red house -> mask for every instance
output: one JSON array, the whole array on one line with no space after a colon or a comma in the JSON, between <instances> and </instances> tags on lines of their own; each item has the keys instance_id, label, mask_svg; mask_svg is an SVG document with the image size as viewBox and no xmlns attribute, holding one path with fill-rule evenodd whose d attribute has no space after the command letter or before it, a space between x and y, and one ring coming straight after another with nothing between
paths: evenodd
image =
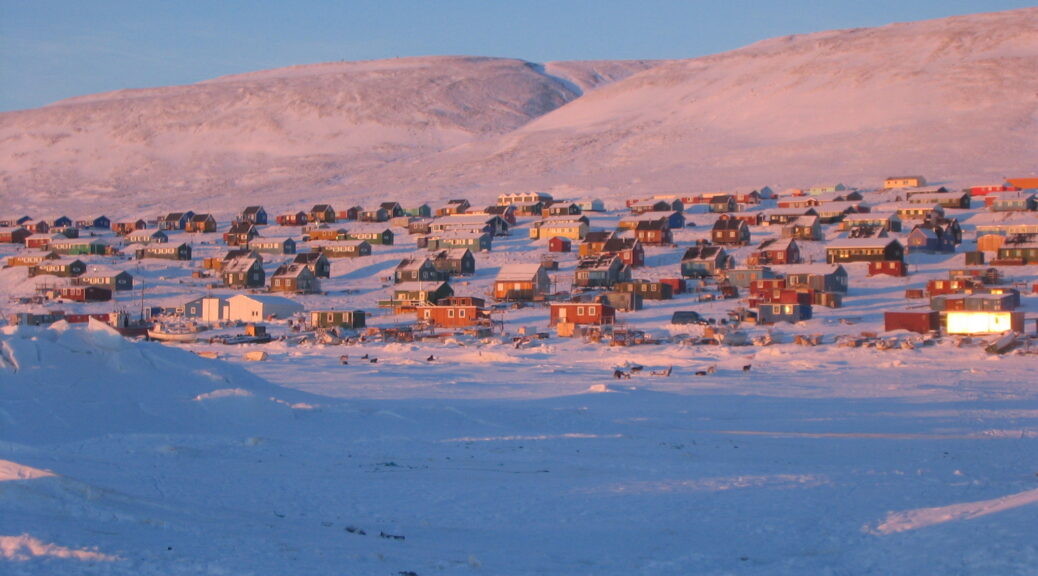
<instances>
[{"instance_id":1,"label":"red house","mask_svg":"<svg viewBox=\"0 0 1038 576\"><path fill-rule=\"evenodd\" d=\"M60 288L60 294L63 299L80 302L95 302L110 301L112 298L112 290L104 287L84 285L75 285Z\"/></svg>"},{"instance_id":2,"label":"red house","mask_svg":"<svg viewBox=\"0 0 1038 576\"><path fill-rule=\"evenodd\" d=\"M550 325L555 326L561 322L583 325L596 325L611 324L615 322L615 308L607 304L596 302L557 302L551 303L550 316Z\"/></svg>"},{"instance_id":3,"label":"red house","mask_svg":"<svg viewBox=\"0 0 1038 576\"><path fill-rule=\"evenodd\" d=\"M480 298L461 296L452 296L442 299L435 304L427 305L421 305L416 308L417 319L432 326L452 328L467 327L478 325L488 325L490 321L490 312L485 306L485 301Z\"/></svg>"},{"instance_id":4,"label":"red house","mask_svg":"<svg viewBox=\"0 0 1038 576\"><path fill-rule=\"evenodd\" d=\"M571 240L567 238L555 236L548 240L548 246L549 252L564 253L569 253L571 250Z\"/></svg>"},{"instance_id":5,"label":"red house","mask_svg":"<svg viewBox=\"0 0 1038 576\"><path fill-rule=\"evenodd\" d=\"M795 264L800 263L800 254L799 247L793 238L782 238L780 239L770 239L766 240L760 244L755 252L750 255L747 260L747 264L752 266L770 264Z\"/></svg>"},{"instance_id":6,"label":"red house","mask_svg":"<svg viewBox=\"0 0 1038 576\"><path fill-rule=\"evenodd\" d=\"M307 213L300 211L301 212L283 214L276 217L277 224L281 226L302 226L309 223L309 217Z\"/></svg>"},{"instance_id":7,"label":"red house","mask_svg":"<svg viewBox=\"0 0 1038 576\"><path fill-rule=\"evenodd\" d=\"M749 287L749 292L751 297L759 297L761 294L784 289L786 288L786 282L785 278L765 278L752 281Z\"/></svg>"},{"instance_id":8,"label":"red house","mask_svg":"<svg viewBox=\"0 0 1038 576\"><path fill-rule=\"evenodd\" d=\"M884 312L884 331L905 330L925 334L931 332L938 332L940 329L940 316L938 311L926 310L928 311L888 311Z\"/></svg>"},{"instance_id":9,"label":"red house","mask_svg":"<svg viewBox=\"0 0 1038 576\"><path fill-rule=\"evenodd\" d=\"M868 276L881 275L881 274L899 277L907 276L907 269L903 260L882 260L878 261L870 261L868 268Z\"/></svg>"}]
</instances>

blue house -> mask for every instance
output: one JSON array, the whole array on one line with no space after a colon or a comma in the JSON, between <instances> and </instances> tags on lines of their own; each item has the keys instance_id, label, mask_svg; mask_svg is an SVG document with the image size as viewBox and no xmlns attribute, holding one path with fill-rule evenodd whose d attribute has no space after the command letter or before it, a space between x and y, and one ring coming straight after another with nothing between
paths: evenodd
<instances>
[{"instance_id":1,"label":"blue house","mask_svg":"<svg viewBox=\"0 0 1038 576\"><path fill-rule=\"evenodd\" d=\"M812 315L812 305L798 304L770 303L763 303L758 305L758 312L757 323L763 325L768 325L783 322L795 323L804 320L810 319Z\"/></svg>"}]
</instances>

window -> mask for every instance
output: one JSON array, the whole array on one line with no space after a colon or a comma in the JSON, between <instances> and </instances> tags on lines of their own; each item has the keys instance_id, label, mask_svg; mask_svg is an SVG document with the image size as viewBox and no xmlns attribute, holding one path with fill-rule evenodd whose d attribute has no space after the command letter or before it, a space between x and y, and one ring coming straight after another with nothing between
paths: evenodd
<instances>
[{"instance_id":1,"label":"window","mask_svg":"<svg viewBox=\"0 0 1038 576\"><path fill-rule=\"evenodd\" d=\"M459 308L458 313L459 318L465 318L466 316L466 310L464 309L460 309Z\"/></svg>"},{"instance_id":2,"label":"window","mask_svg":"<svg viewBox=\"0 0 1038 576\"><path fill-rule=\"evenodd\" d=\"M326 314L326 320L329 322L334 322L334 313L330 312Z\"/></svg>"},{"instance_id":3,"label":"window","mask_svg":"<svg viewBox=\"0 0 1038 576\"><path fill-rule=\"evenodd\" d=\"M596 306L592 306L588 308L588 315L591 316L597 316L598 314L598 307Z\"/></svg>"},{"instance_id":4,"label":"window","mask_svg":"<svg viewBox=\"0 0 1038 576\"><path fill-rule=\"evenodd\" d=\"M579 316L583 316L584 314L584 307L582 306L578 307L577 308L577 315Z\"/></svg>"},{"instance_id":5,"label":"window","mask_svg":"<svg viewBox=\"0 0 1038 576\"><path fill-rule=\"evenodd\" d=\"M431 310L429 309L425 309L424 312L424 318L426 319L430 319L431 317Z\"/></svg>"},{"instance_id":6,"label":"window","mask_svg":"<svg viewBox=\"0 0 1038 576\"><path fill-rule=\"evenodd\" d=\"M447 310L447 314L448 318L454 318L455 316L455 310L452 308L451 308Z\"/></svg>"}]
</instances>

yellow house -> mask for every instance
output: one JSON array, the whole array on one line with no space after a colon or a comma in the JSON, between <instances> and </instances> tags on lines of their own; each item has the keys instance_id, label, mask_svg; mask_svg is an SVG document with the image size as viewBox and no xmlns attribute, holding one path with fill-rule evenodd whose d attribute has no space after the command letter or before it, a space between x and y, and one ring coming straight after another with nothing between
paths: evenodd
<instances>
[{"instance_id":1,"label":"yellow house","mask_svg":"<svg viewBox=\"0 0 1038 576\"><path fill-rule=\"evenodd\" d=\"M559 237L567 238L573 240L582 240L587 235L589 228L587 222L577 219L552 219L550 218L534 223L530 230L530 238L533 239Z\"/></svg>"},{"instance_id":2,"label":"yellow house","mask_svg":"<svg viewBox=\"0 0 1038 576\"><path fill-rule=\"evenodd\" d=\"M920 176L896 176L896 177L887 177L884 182L884 189L906 188L913 187L919 187L926 186L926 181L924 177Z\"/></svg>"}]
</instances>

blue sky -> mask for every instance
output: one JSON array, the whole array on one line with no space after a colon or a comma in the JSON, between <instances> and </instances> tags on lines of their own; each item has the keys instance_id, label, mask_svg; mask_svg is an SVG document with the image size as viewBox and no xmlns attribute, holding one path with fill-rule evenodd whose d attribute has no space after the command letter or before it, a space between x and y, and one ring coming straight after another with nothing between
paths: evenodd
<instances>
[{"instance_id":1,"label":"blue sky","mask_svg":"<svg viewBox=\"0 0 1038 576\"><path fill-rule=\"evenodd\" d=\"M680 0L339 0L0 0L0 111L37 107L67 97L120 89L185 84L227 74L335 60L361 60L436 54L456 54L514 57L537 62L590 59L689 58L733 49L765 38L839 28L861 27L1031 6L1034 2L1007 0L826 0L732 0L726 1Z\"/></svg>"}]
</instances>

